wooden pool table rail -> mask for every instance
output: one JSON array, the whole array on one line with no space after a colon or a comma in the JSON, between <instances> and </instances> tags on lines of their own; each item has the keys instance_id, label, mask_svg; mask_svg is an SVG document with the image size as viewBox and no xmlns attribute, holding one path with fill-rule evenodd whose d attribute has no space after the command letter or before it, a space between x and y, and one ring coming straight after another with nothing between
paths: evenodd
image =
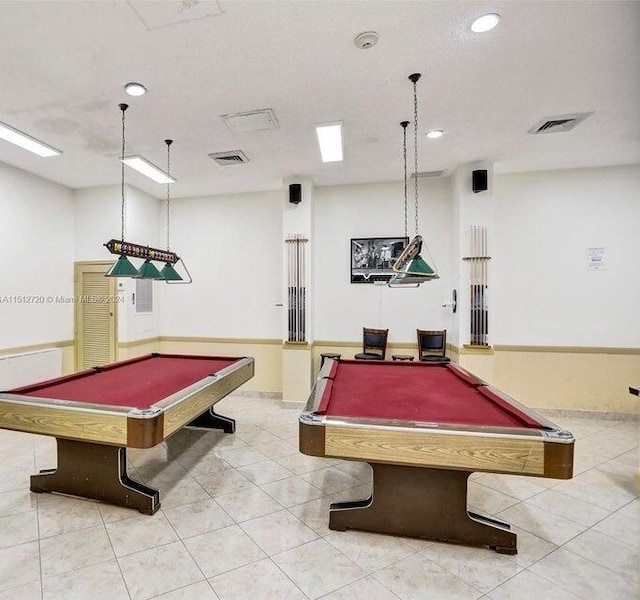
<instances>
[{"instance_id":1,"label":"wooden pool table rail","mask_svg":"<svg viewBox=\"0 0 640 600\"><path fill-rule=\"evenodd\" d=\"M314 424L301 418L299 425L300 452L313 456L336 458L422 467L511 474L566 479L571 479L573 471L573 442L564 437L556 444L554 438L548 438L543 435L468 431L447 427L407 428L349 424L325 418L321 423Z\"/></svg>"}]
</instances>

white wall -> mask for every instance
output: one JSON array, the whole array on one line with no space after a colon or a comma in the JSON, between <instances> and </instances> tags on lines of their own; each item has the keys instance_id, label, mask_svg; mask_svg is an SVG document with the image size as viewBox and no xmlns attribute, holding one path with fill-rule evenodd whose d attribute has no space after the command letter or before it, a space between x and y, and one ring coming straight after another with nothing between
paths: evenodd
<instances>
[{"instance_id":1,"label":"white wall","mask_svg":"<svg viewBox=\"0 0 640 600\"><path fill-rule=\"evenodd\" d=\"M73 297L73 253L74 219L72 193L69 189L0 162L0 349L73 339L73 304L56 301L56 297Z\"/></svg>"},{"instance_id":2,"label":"white wall","mask_svg":"<svg viewBox=\"0 0 640 600\"><path fill-rule=\"evenodd\" d=\"M493 344L586 346L597 347L640 347L640 234L640 165L592 169L550 171L496 176L494 186L496 232L491 264L492 306L491 330ZM606 247L606 271L589 271L586 265L586 247Z\"/></svg>"},{"instance_id":3,"label":"white wall","mask_svg":"<svg viewBox=\"0 0 640 600\"><path fill-rule=\"evenodd\" d=\"M75 261L90 261L101 260L112 261L117 259L102 245L111 239L121 239L121 186L101 186L74 191L75 225L74 235ZM166 244L166 226L160 212L161 201L133 187L127 185L125 189L126 226L125 233L126 240L136 244L147 245L158 248L164 248ZM149 314L136 314L132 298L135 291L135 280L128 278L119 279L120 286L119 293L125 296L125 302L118 305L118 342L126 342L158 336L160 327L158 307L165 287L164 283L154 282L154 312ZM142 260L131 259L137 267Z\"/></svg>"},{"instance_id":4,"label":"white wall","mask_svg":"<svg viewBox=\"0 0 640 600\"><path fill-rule=\"evenodd\" d=\"M74 239L75 261L112 260L113 256L102 245L111 239L121 239L121 189L119 185L87 188L73 191L75 218ZM165 238L160 227L166 224L160 221L159 208L161 201L127 184L125 188L126 225L125 236L128 241L140 244L147 244L154 247L165 247Z\"/></svg>"},{"instance_id":5,"label":"white wall","mask_svg":"<svg viewBox=\"0 0 640 600\"><path fill-rule=\"evenodd\" d=\"M590 169L495 175L493 188L494 216L490 270L492 344L504 345L640 347L640 267L640 235L640 165ZM161 335L244 338L281 338L282 308L274 306L282 299L282 191L178 200L172 202L172 248L184 257L195 279L192 285L153 284L157 309L152 316L135 316L129 307L121 320L121 342ZM415 289L394 289L366 284L350 284L349 247L351 237L394 236L403 234L402 182L351 186L320 187L314 189L314 339L359 341L363 325L389 327L392 341L415 341L415 327L453 329L456 317L440 304L450 296L456 270L450 237L455 204L450 180L420 180L420 233L424 235L443 278ZM0 163L0 296L73 296L73 261L112 260L102 243L120 235L120 188L113 186L73 191ZM73 339L73 305L69 303L21 304L0 302L0 349ZM165 247L164 202L128 187L127 237L136 242ZM586 247L606 247L606 271L587 271ZM409 236L413 235L413 215L410 209ZM126 279L128 295L133 281Z\"/></svg>"},{"instance_id":6,"label":"white wall","mask_svg":"<svg viewBox=\"0 0 640 600\"><path fill-rule=\"evenodd\" d=\"M178 336L282 339L282 307L274 306L282 301L282 212L282 191L173 200L171 204L171 248L183 258L193 278L191 285L164 285L161 310L161 335Z\"/></svg>"},{"instance_id":7,"label":"white wall","mask_svg":"<svg viewBox=\"0 0 640 600\"><path fill-rule=\"evenodd\" d=\"M394 237L404 235L404 203L402 182L316 188L314 192L315 226L314 230L315 308L315 339L320 340L351 341L362 339L362 326L389 328L389 341L413 342L417 339L415 329L446 329L451 327L453 315L450 308L442 308L442 302L450 298L453 283L451 261L452 251L450 237L452 204L449 182L445 179L424 180L419 182L419 232L426 241L432 256L441 274L441 278L412 289L401 289L371 284L350 284L350 239L361 237ZM411 239L415 233L413 199L409 200L408 234Z\"/></svg>"},{"instance_id":8,"label":"white wall","mask_svg":"<svg viewBox=\"0 0 640 600\"><path fill-rule=\"evenodd\" d=\"M451 236L450 242L451 258L450 266L452 270L450 274L452 291L449 300L453 301L453 289L456 289L456 313L452 313L451 323L447 328L447 342L459 347L464 341L461 335L460 319L464 296L461 284L462 262L459 258L461 255L461 241L462 237L459 224L461 219L462 209L461 204L460 173L456 172L449 178L449 192L451 204L451 212L450 216L449 229Z\"/></svg>"}]
</instances>

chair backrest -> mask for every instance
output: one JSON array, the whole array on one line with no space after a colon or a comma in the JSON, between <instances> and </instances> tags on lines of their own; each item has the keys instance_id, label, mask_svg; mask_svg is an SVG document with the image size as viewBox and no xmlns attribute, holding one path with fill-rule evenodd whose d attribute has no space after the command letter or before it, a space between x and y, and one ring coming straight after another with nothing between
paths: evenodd
<instances>
[{"instance_id":1,"label":"chair backrest","mask_svg":"<svg viewBox=\"0 0 640 600\"><path fill-rule=\"evenodd\" d=\"M423 330L417 329L418 346L419 354L419 358L426 356L445 356L446 348L446 330Z\"/></svg>"},{"instance_id":2,"label":"chair backrest","mask_svg":"<svg viewBox=\"0 0 640 600\"><path fill-rule=\"evenodd\" d=\"M363 352L371 354L379 354L382 358L384 360L386 352L388 329L376 329L363 327Z\"/></svg>"}]
</instances>

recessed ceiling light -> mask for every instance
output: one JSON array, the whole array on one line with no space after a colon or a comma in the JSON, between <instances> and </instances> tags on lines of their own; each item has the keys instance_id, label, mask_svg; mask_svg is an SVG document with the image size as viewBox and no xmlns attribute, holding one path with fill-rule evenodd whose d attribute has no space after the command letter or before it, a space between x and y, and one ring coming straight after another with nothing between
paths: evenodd
<instances>
[{"instance_id":1,"label":"recessed ceiling light","mask_svg":"<svg viewBox=\"0 0 640 600\"><path fill-rule=\"evenodd\" d=\"M489 31L495 27L500 20L500 15L493 13L489 13L479 17L472 23L471 28L472 32L480 33Z\"/></svg>"},{"instance_id":2,"label":"recessed ceiling light","mask_svg":"<svg viewBox=\"0 0 640 600\"><path fill-rule=\"evenodd\" d=\"M8 125L0 122L0 138L38 155L41 157L48 157L60 155L62 152L28 135L23 133Z\"/></svg>"},{"instance_id":3,"label":"recessed ceiling light","mask_svg":"<svg viewBox=\"0 0 640 600\"><path fill-rule=\"evenodd\" d=\"M145 94L147 90L141 83L131 82L125 85L125 90L128 95L133 96L141 96Z\"/></svg>"},{"instance_id":4,"label":"recessed ceiling light","mask_svg":"<svg viewBox=\"0 0 640 600\"><path fill-rule=\"evenodd\" d=\"M342 127L342 122L326 124L316 126L316 132L323 162L337 162L343 160Z\"/></svg>"},{"instance_id":5,"label":"recessed ceiling light","mask_svg":"<svg viewBox=\"0 0 640 600\"><path fill-rule=\"evenodd\" d=\"M441 137L444 135L444 131L440 129L436 129L428 132L427 132L426 136L431 139L436 139Z\"/></svg>"}]
</instances>

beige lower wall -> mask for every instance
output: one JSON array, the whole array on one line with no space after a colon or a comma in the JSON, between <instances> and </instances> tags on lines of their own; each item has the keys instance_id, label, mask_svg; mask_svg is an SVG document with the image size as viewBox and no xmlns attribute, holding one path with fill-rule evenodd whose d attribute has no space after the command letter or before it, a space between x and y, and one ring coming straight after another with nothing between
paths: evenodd
<instances>
[{"instance_id":1,"label":"beige lower wall","mask_svg":"<svg viewBox=\"0 0 640 600\"><path fill-rule=\"evenodd\" d=\"M640 351L636 349L567 349L563 350L518 348L501 349L498 345L494 350L493 385L528 406L535 408L599 411L638 414L640 407L640 399L630 394L628 389L630 385L637 385L640 380Z\"/></svg>"},{"instance_id":2,"label":"beige lower wall","mask_svg":"<svg viewBox=\"0 0 640 600\"><path fill-rule=\"evenodd\" d=\"M629 385L640 385L640 349L523 347L499 345L488 349L447 347L447 355L455 362L529 407L549 409L595 411L634 414L640 413L640 398L628 393ZM344 358L351 358L361 350L361 342L318 341L302 350L286 349L280 340L260 339L235 339L161 337L118 344L118 361L154 352L234 356L252 356L255 360L256 375L241 388L246 391L270 392L299 400L300 390L306 387L303 380L309 372L309 387L319 371L322 353L339 353ZM60 347L63 351L63 374L73 373L74 369L74 346L71 340L33 346L2 349L0 354L24 352L45 348ZM388 345L387 358L394 354L418 355L416 345L408 342ZM288 366L284 364L285 352L304 353L302 362L291 353ZM302 379L295 373L299 368L306 373Z\"/></svg>"},{"instance_id":3,"label":"beige lower wall","mask_svg":"<svg viewBox=\"0 0 640 600\"><path fill-rule=\"evenodd\" d=\"M61 347L63 352L62 361L62 374L65 375L73 373L75 370L75 347L72 341L69 345Z\"/></svg>"},{"instance_id":4,"label":"beige lower wall","mask_svg":"<svg viewBox=\"0 0 640 600\"><path fill-rule=\"evenodd\" d=\"M460 350L455 352L455 362L465 369L469 371L479 378L491 384L494 380L494 353L492 348L474 348L464 347Z\"/></svg>"},{"instance_id":5,"label":"beige lower wall","mask_svg":"<svg viewBox=\"0 0 640 600\"><path fill-rule=\"evenodd\" d=\"M148 339L140 340L133 342L119 343L116 349L117 361L121 361L143 356L155 352L159 352L160 338L157 337Z\"/></svg>"},{"instance_id":6,"label":"beige lower wall","mask_svg":"<svg viewBox=\"0 0 640 600\"><path fill-rule=\"evenodd\" d=\"M311 389L311 385L314 378L314 373L312 363L312 350L311 346L307 344L301 345L294 345L286 343L282 345L283 352L282 355L282 401L289 402L304 403L308 399Z\"/></svg>"},{"instance_id":7,"label":"beige lower wall","mask_svg":"<svg viewBox=\"0 0 640 600\"><path fill-rule=\"evenodd\" d=\"M161 337L157 351L164 353L174 353L228 356L252 356L255 361L255 376L238 389L245 391L254 391L276 393L282 393L282 341L266 339L236 339L194 338Z\"/></svg>"}]
</instances>

